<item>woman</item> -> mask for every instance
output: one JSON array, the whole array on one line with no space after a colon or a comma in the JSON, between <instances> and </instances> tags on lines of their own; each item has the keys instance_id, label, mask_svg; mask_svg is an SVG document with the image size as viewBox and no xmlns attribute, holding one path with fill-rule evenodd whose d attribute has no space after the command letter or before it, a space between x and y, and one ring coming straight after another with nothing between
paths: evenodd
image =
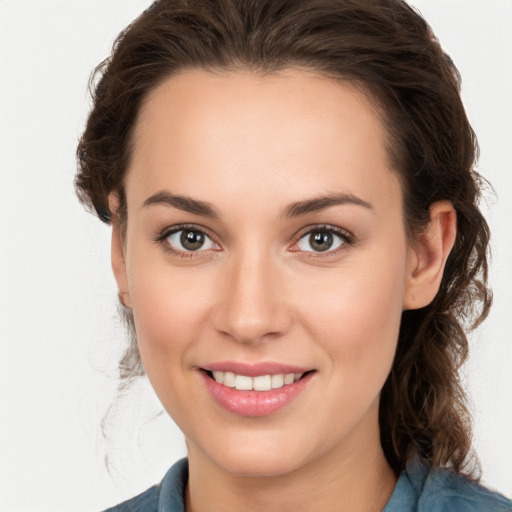
<instances>
[{"instance_id":1,"label":"woman","mask_svg":"<svg viewBox=\"0 0 512 512\"><path fill-rule=\"evenodd\" d=\"M457 370L468 352L464 330L486 318L491 298L486 287L488 228L478 208L479 178L473 169L477 145L459 96L459 75L422 18L401 0L221 0L213 1L159 0L118 38L112 57L99 67L93 108L78 150L80 168L76 182L80 199L112 227L112 262L122 304L136 336L120 364L126 378L146 373L164 407L186 435L188 459L174 465L159 485L113 510L169 511L250 510L351 510L356 511L511 510L510 501L479 486L472 478L471 435Z\"/></svg>"}]
</instances>

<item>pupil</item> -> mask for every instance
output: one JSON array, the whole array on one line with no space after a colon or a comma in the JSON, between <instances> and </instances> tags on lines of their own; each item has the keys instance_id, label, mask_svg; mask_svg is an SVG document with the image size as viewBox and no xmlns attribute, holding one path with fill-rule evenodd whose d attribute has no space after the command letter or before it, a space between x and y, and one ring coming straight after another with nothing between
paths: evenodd
<instances>
[{"instance_id":1,"label":"pupil","mask_svg":"<svg viewBox=\"0 0 512 512\"><path fill-rule=\"evenodd\" d=\"M204 236L202 233L193 231L183 231L180 238L181 243L184 248L188 250L194 251L200 249L204 243Z\"/></svg>"},{"instance_id":2,"label":"pupil","mask_svg":"<svg viewBox=\"0 0 512 512\"><path fill-rule=\"evenodd\" d=\"M333 237L331 233L323 232L317 232L311 234L310 238L310 242L313 249L320 252L328 250L333 244Z\"/></svg>"}]
</instances>

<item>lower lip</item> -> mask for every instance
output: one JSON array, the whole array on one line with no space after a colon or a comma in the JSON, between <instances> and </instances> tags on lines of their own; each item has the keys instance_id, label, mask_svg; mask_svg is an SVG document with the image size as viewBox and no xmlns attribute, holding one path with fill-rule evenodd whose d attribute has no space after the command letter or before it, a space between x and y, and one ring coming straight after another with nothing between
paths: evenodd
<instances>
[{"instance_id":1,"label":"lower lip","mask_svg":"<svg viewBox=\"0 0 512 512\"><path fill-rule=\"evenodd\" d=\"M210 393L217 402L220 405L229 412L244 416L256 417L269 415L282 409L298 396L305 388L313 376L314 372L308 374L299 380L291 384L279 388L266 391L244 391L228 387L218 383L203 371L200 371L202 376Z\"/></svg>"}]
</instances>

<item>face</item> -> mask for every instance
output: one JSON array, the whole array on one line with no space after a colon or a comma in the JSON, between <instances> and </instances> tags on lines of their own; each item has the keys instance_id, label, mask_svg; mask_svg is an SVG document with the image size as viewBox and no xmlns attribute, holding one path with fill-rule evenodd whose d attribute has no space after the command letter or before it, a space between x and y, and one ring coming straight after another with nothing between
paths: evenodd
<instances>
[{"instance_id":1,"label":"face","mask_svg":"<svg viewBox=\"0 0 512 512\"><path fill-rule=\"evenodd\" d=\"M299 70L290 70L263 78L249 72L215 74L190 70L165 81L146 98L135 128L133 157L125 180L128 216L123 253L114 249L114 267L123 299L133 310L140 351L147 375L166 410L185 433L190 456L207 459L223 469L241 475L282 475L330 457L360 457L378 444L378 396L392 365L414 252L407 245L402 214L402 195L396 173L390 168L382 123L367 97L351 86Z\"/></svg>"}]
</instances>

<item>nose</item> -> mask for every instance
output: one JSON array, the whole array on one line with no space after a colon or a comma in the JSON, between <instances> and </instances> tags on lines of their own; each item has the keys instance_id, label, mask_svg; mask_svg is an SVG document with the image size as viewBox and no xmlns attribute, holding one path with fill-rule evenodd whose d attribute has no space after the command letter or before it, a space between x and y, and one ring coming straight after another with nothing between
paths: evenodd
<instances>
[{"instance_id":1,"label":"nose","mask_svg":"<svg viewBox=\"0 0 512 512\"><path fill-rule=\"evenodd\" d=\"M286 333L290 329L292 322L292 317L290 309L286 301L286 287L283 281L283 272L270 256L262 256L252 255L235 259L225 270L219 291L218 300L213 316L214 327L219 332L232 338L241 343L252 343L260 341L273 339Z\"/></svg>"}]
</instances>

